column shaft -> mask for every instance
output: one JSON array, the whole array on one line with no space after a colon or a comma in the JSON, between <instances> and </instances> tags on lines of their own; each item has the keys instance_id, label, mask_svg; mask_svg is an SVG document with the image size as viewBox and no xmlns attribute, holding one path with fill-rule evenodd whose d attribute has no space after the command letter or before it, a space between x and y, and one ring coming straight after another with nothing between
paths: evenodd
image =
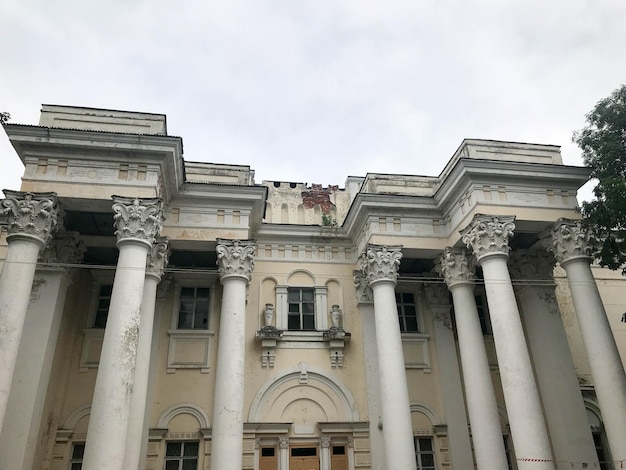
<instances>
[{"instance_id":1,"label":"column shaft","mask_svg":"<svg viewBox=\"0 0 626 470\"><path fill-rule=\"evenodd\" d=\"M507 255L494 254L483 256L479 261L483 270L486 291L503 390L507 407L507 411L517 458L519 469L554 469L549 440L524 334L506 261Z\"/></svg>"},{"instance_id":2,"label":"column shaft","mask_svg":"<svg viewBox=\"0 0 626 470\"><path fill-rule=\"evenodd\" d=\"M237 275L222 277L223 291L220 320L213 418L211 468L223 470L240 470L242 466L243 409L245 343L245 303L247 278Z\"/></svg>"},{"instance_id":3,"label":"column shaft","mask_svg":"<svg viewBox=\"0 0 626 470\"><path fill-rule=\"evenodd\" d=\"M130 238L118 242L119 255L99 365L90 418L83 466L84 470L119 470L123 467L134 378L140 313L144 287L146 258L150 246L143 241Z\"/></svg>"},{"instance_id":4,"label":"column shaft","mask_svg":"<svg viewBox=\"0 0 626 470\"><path fill-rule=\"evenodd\" d=\"M398 322L395 294L395 282L386 280L380 280L371 284L374 296L375 323L378 348L378 357L382 411L383 417L383 433L385 445L387 468L398 470L415 470L416 466L408 389L401 337Z\"/></svg>"},{"instance_id":5,"label":"column shaft","mask_svg":"<svg viewBox=\"0 0 626 470\"><path fill-rule=\"evenodd\" d=\"M473 291L473 285L467 284L457 284L450 287L452 293L455 310L456 325L465 387L465 392L472 433L477 469L482 470L504 470L508 469L498 410L482 332Z\"/></svg>"}]
</instances>

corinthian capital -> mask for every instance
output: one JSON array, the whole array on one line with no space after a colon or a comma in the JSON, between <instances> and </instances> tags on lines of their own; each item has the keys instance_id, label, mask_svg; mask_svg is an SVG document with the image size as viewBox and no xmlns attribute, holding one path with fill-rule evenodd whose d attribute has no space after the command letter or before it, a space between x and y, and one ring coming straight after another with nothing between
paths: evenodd
<instances>
[{"instance_id":1,"label":"corinthian capital","mask_svg":"<svg viewBox=\"0 0 626 470\"><path fill-rule=\"evenodd\" d=\"M369 303L373 302L373 294L371 289L367 281L365 273L361 270L354 270L353 273L354 284L356 291L356 295L358 303Z\"/></svg>"},{"instance_id":2,"label":"corinthian capital","mask_svg":"<svg viewBox=\"0 0 626 470\"><path fill-rule=\"evenodd\" d=\"M169 241L167 238L163 238L156 241L152 246L148 254L146 262L146 273L154 275L160 279L163 276L164 270L168 263L169 255L168 245Z\"/></svg>"},{"instance_id":3,"label":"corinthian capital","mask_svg":"<svg viewBox=\"0 0 626 470\"><path fill-rule=\"evenodd\" d=\"M436 266L437 271L444 277L446 284L450 287L461 283L468 284L473 284L475 279L475 257L468 253L463 249L458 249L447 247L440 257L439 262Z\"/></svg>"},{"instance_id":4,"label":"corinthian capital","mask_svg":"<svg viewBox=\"0 0 626 470\"><path fill-rule=\"evenodd\" d=\"M512 279L524 281L524 284L536 284L536 281L544 281L542 284L547 280L552 280L555 261L554 257L548 253L525 250L517 250L512 253L509 259L509 271Z\"/></svg>"},{"instance_id":5,"label":"corinthian capital","mask_svg":"<svg viewBox=\"0 0 626 470\"><path fill-rule=\"evenodd\" d=\"M157 198L144 199L113 196L114 224L116 230L115 235L117 236L118 242L127 239L135 239L142 240L151 245L160 232L164 218L161 206L161 200Z\"/></svg>"},{"instance_id":6,"label":"corinthian capital","mask_svg":"<svg viewBox=\"0 0 626 470\"><path fill-rule=\"evenodd\" d=\"M560 219L555 224L551 233L551 244L548 244L547 249L554 253L555 257L560 264L566 263L568 261L577 258L585 258L590 261L592 258L592 253L593 249L590 228L584 226L580 220Z\"/></svg>"},{"instance_id":7,"label":"corinthian capital","mask_svg":"<svg viewBox=\"0 0 626 470\"><path fill-rule=\"evenodd\" d=\"M396 282L398 274L398 270L402 256L401 246L388 246L368 244L365 251L360 257L359 261L361 266L361 269L365 275L367 284L371 286L374 283L380 281L389 281Z\"/></svg>"},{"instance_id":8,"label":"corinthian capital","mask_svg":"<svg viewBox=\"0 0 626 470\"><path fill-rule=\"evenodd\" d=\"M508 255L509 250L508 241L513 235L514 226L514 216L506 216L502 217L480 214L476 214L469 226L464 229L461 233L463 243L472 248L478 261L480 261L482 257L493 254L501 254Z\"/></svg>"},{"instance_id":9,"label":"corinthian capital","mask_svg":"<svg viewBox=\"0 0 626 470\"><path fill-rule=\"evenodd\" d=\"M78 232L61 232L56 234L55 238L49 240L44 249L40 254L39 260L43 263L80 264L84 255L87 250L83 242L80 240Z\"/></svg>"},{"instance_id":10,"label":"corinthian capital","mask_svg":"<svg viewBox=\"0 0 626 470\"><path fill-rule=\"evenodd\" d=\"M24 192L8 190L4 190L5 198L2 202L2 207L0 213L5 216L8 229L8 238L15 236L25 236L33 238L39 241L42 245L46 243L56 227L57 219L57 201L56 194L51 192L43 193Z\"/></svg>"},{"instance_id":11,"label":"corinthian capital","mask_svg":"<svg viewBox=\"0 0 626 470\"><path fill-rule=\"evenodd\" d=\"M254 268L254 260L255 248L253 240L235 240L217 239L218 244L216 249L217 253L217 258L220 278L227 276L235 275L244 277L249 281L251 278L251 274Z\"/></svg>"}]
</instances>

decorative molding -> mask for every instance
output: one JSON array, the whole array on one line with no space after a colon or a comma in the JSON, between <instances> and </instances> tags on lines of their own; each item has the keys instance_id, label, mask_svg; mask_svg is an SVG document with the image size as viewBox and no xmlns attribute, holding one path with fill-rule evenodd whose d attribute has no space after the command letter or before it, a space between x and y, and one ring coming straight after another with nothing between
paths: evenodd
<instances>
[{"instance_id":1,"label":"decorative molding","mask_svg":"<svg viewBox=\"0 0 626 470\"><path fill-rule=\"evenodd\" d=\"M80 240L78 232L58 232L54 238L50 238L41 252L39 256L39 262L46 264L81 264L84 254L87 250L83 242Z\"/></svg>"},{"instance_id":2,"label":"decorative molding","mask_svg":"<svg viewBox=\"0 0 626 470\"><path fill-rule=\"evenodd\" d=\"M113 196L114 226L116 228L115 235L117 236L118 242L127 239L136 239L145 241L149 244L152 245L162 229L162 225L164 217L160 198L139 199L140 198L130 198L119 196Z\"/></svg>"},{"instance_id":3,"label":"decorative molding","mask_svg":"<svg viewBox=\"0 0 626 470\"><path fill-rule=\"evenodd\" d=\"M50 192L41 193L4 190L5 198L2 202L2 207L0 210L0 215L4 216L6 220L8 234L7 239L13 236L22 236L26 235L34 238L44 244L46 243L56 228L58 212L56 193Z\"/></svg>"},{"instance_id":4,"label":"decorative molding","mask_svg":"<svg viewBox=\"0 0 626 470\"><path fill-rule=\"evenodd\" d=\"M175 373L177 369L200 369L200 373L210 373L210 367L211 339L215 333L211 330L184 330L172 329L168 331L169 339L169 343L166 368L166 373Z\"/></svg>"},{"instance_id":5,"label":"decorative molding","mask_svg":"<svg viewBox=\"0 0 626 470\"><path fill-rule=\"evenodd\" d=\"M368 244L365 251L359 258L359 264L366 277L366 281L368 285L381 281L389 281L396 283L398 274L398 270L402 257L401 246L392 246Z\"/></svg>"},{"instance_id":6,"label":"decorative molding","mask_svg":"<svg viewBox=\"0 0 626 470\"><path fill-rule=\"evenodd\" d=\"M437 272L444 277L445 281L449 287L459 284L474 284L475 280L475 270L476 260L474 256L470 254L464 249L458 249L446 247L436 266Z\"/></svg>"},{"instance_id":7,"label":"decorative molding","mask_svg":"<svg viewBox=\"0 0 626 470\"><path fill-rule=\"evenodd\" d=\"M163 275L166 266L167 266L169 258L169 247L168 249L169 239L165 238L160 238L152 245L147 257L146 264L146 274L151 274L161 279Z\"/></svg>"},{"instance_id":8,"label":"decorative molding","mask_svg":"<svg viewBox=\"0 0 626 470\"><path fill-rule=\"evenodd\" d=\"M279 448L282 449L288 449L289 447L289 438L285 437L279 437Z\"/></svg>"},{"instance_id":9,"label":"decorative molding","mask_svg":"<svg viewBox=\"0 0 626 470\"><path fill-rule=\"evenodd\" d=\"M162 412L157 422L156 427L158 429L167 429L171 420L176 416L180 414L189 414L195 417L198 421L200 429L207 429L211 427L208 415L202 408L195 404L191 403L178 403L171 406Z\"/></svg>"},{"instance_id":10,"label":"decorative molding","mask_svg":"<svg viewBox=\"0 0 626 470\"><path fill-rule=\"evenodd\" d=\"M217 245L216 249L219 275L221 279L227 276L241 276L246 278L249 283L252 273L255 264L254 261L255 248L253 240L239 240L217 239Z\"/></svg>"},{"instance_id":11,"label":"decorative molding","mask_svg":"<svg viewBox=\"0 0 626 470\"><path fill-rule=\"evenodd\" d=\"M322 437L320 440L320 444L322 448L330 448L331 443L331 439L328 437Z\"/></svg>"},{"instance_id":12,"label":"decorative molding","mask_svg":"<svg viewBox=\"0 0 626 470\"><path fill-rule=\"evenodd\" d=\"M448 288L443 283L437 284L432 283L425 286L425 291L427 303L432 307L436 306L449 308L451 305L450 297Z\"/></svg>"},{"instance_id":13,"label":"decorative molding","mask_svg":"<svg viewBox=\"0 0 626 470\"><path fill-rule=\"evenodd\" d=\"M358 303L373 303L373 293L367 281L364 271L360 270L354 270L353 273L354 284L356 291L356 295Z\"/></svg>"},{"instance_id":14,"label":"decorative molding","mask_svg":"<svg viewBox=\"0 0 626 470\"><path fill-rule=\"evenodd\" d=\"M583 225L582 221L561 218L556 222L551 232L551 240L547 239L546 248L553 253L558 262L562 265L570 260L583 258L591 261L592 257L593 247L592 233L590 228Z\"/></svg>"},{"instance_id":15,"label":"decorative molding","mask_svg":"<svg viewBox=\"0 0 626 470\"><path fill-rule=\"evenodd\" d=\"M508 255L510 248L508 244L509 238L513 237L513 232L515 228L514 220L515 216L494 216L482 214L476 214L468 227L461 231L462 239L466 246L472 248L479 262L484 256L498 254Z\"/></svg>"},{"instance_id":16,"label":"decorative molding","mask_svg":"<svg viewBox=\"0 0 626 470\"><path fill-rule=\"evenodd\" d=\"M538 281L543 281L541 285L545 285L545 280L553 281L553 274L555 263L554 257L549 253L525 250L516 250L511 253L509 260L509 271L512 279L525 282L523 284L532 284Z\"/></svg>"}]
</instances>

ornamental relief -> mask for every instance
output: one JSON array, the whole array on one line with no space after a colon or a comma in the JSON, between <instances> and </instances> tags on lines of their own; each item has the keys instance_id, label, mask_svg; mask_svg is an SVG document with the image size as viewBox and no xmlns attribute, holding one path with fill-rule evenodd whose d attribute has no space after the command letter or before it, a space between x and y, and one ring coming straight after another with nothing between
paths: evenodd
<instances>
[{"instance_id":1,"label":"ornamental relief","mask_svg":"<svg viewBox=\"0 0 626 470\"><path fill-rule=\"evenodd\" d=\"M365 273L361 270L354 270L353 273L354 284L356 291L356 295L358 303L369 303L373 302L373 293L367 281Z\"/></svg>"},{"instance_id":2,"label":"ornamental relief","mask_svg":"<svg viewBox=\"0 0 626 470\"><path fill-rule=\"evenodd\" d=\"M168 245L169 241L167 238L163 238L156 241L152 246L147 256L146 265L146 273L153 274L160 278L162 277L169 260L169 252Z\"/></svg>"},{"instance_id":3,"label":"ornamental relief","mask_svg":"<svg viewBox=\"0 0 626 470\"><path fill-rule=\"evenodd\" d=\"M84 254L87 250L84 244L79 238L79 232L64 232L57 233L55 239L49 239L44 248L40 253L38 261L45 264L52 264L56 263L65 264L81 264Z\"/></svg>"},{"instance_id":4,"label":"ornamental relief","mask_svg":"<svg viewBox=\"0 0 626 470\"><path fill-rule=\"evenodd\" d=\"M152 244L161 231L164 217L161 205L161 200L158 198L144 199L113 196L114 201L112 208L115 213L113 217L114 221L115 231L118 241L130 238L144 240Z\"/></svg>"},{"instance_id":5,"label":"ornamental relief","mask_svg":"<svg viewBox=\"0 0 626 470\"><path fill-rule=\"evenodd\" d=\"M437 272L444 277L446 283L450 286L459 283L473 283L475 280L475 269L476 261L474 256L468 253L463 249L457 249L446 247L436 266Z\"/></svg>"},{"instance_id":6,"label":"ornamental relief","mask_svg":"<svg viewBox=\"0 0 626 470\"><path fill-rule=\"evenodd\" d=\"M36 193L4 190L5 198L2 202L2 207L0 210L0 214L6 217L7 228L9 236L13 235L24 234L34 236L40 239L45 243L54 231L57 224L57 201L56 194L51 192L45 193Z\"/></svg>"},{"instance_id":7,"label":"ornamental relief","mask_svg":"<svg viewBox=\"0 0 626 470\"><path fill-rule=\"evenodd\" d=\"M253 240L235 240L217 239L218 244L216 248L218 268L220 278L230 275L238 275L246 277L249 282L251 275L255 264L254 260L255 248Z\"/></svg>"},{"instance_id":8,"label":"ornamental relief","mask_svg":"<svg viewBox=\"0 0 626 470\"><path fill-rule=\"evenodd\" d=\"M512 252L509 261L509 271L512 279L522 281L531 284L535 281L541 280L544 286L546 280L552 281L555 262L554 257L549 253L524 250L517 250Z\"/></svg>"},{"instance_id":9,"label":"ornamental relief","mask_svg":"<svg viewBox=\"0 0 626 470\"><path fill-rule=\"evenodd\" d=\"M558 262L562 263L570 258L577 257L586 257L591 258L593 251L593 243L592 234L590 228L584 226L580 220L559 219L552 230L551 239L547 240L546 246L549 251L553 252Z\"/></svg>"},{"instance_id":10,"label":"ornamental relief","mask_svg":"<svg viewBox=\"0 0 626 470\"><path fill-rule=\"evenodd\" d=\"M402 257L401 246L388 246L368 244L364 253L360 256L359 260L361 268L366 277L366 282L370 285L374 282L382 280L389 280L395 283L397 281L398 271Z\"/></svg>"},{"instance_id":11,"label":"ornamental relief","mask_svg":"<svg viewBox=\"0 0 626 470\"><path fill-rule=\"evenodd\" d=\"M476 214L473 219L470 225L461 232L463 242L468 248L472 248L478 260L485 255L496 253L508 254L509 250L508 241L513 235L514 227L514 216L506 216L502 217L480 214Z\"/></svg>"}]
</instances>

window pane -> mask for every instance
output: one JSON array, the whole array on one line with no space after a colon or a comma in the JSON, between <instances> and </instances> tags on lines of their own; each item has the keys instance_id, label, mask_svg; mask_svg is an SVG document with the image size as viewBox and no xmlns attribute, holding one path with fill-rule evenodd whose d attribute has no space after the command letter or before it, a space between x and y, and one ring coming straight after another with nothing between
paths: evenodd
<instances>
[{"instance_id":1,"label":"window pane","mask_svg":"<svg viewBox=\"0 0 626 470\"><path fill-rule=\"evenodd\" d=\"M302 289L302 300L305 301L313 301L314 299L314 290L312 289Z\"/></svg>"},{"instance_id":2,"label":"window pane","mask_svg":"<svg viewBox=\"0 0 626 470\"><path fill-rule=\"evenodd\" d=\"M414 317L418 314L416 314L416 309L414 305L405 305L404 308L404 312L405 316L410 316Z\"/></svg>"},{"instance_id":3,"label":"window pane","mask_svg":"<svg viewBox=\"0 0 626 470\"><path fill-rule=\"evenodd\" d=\"M297 457L316 456L317 454L317 449L315 448L292 448L291 451L291 456L293 457Z\"/></svg>"},{"instance_id":4,"label":"window pane","mask_svg":"<svg viewBox=\"0 0 626 470\"><path fill-rule=\"evenodd\" d=\"M193 458L195 459L187 459L183 460L182 470L197 470L197 459Z\"/></svg>"},{"instance_id":5,"label":"window pane","mask_svg":"<svg viewBox=\"0 0 626 470\"><path fill-rule=\"evenodd\" d=\"M82 459L84 454L85 446L85 444L75 444L73 445L72 454L72 459Z\"/></svg>"},{"instance_id":6,"label":"window pane","mask_svg":"<svg viewBox=\"0 0 626 470\"><path fill-rule=\"evenodd\" d=\"M102 310L98 310L96 313L96 317L94 323L94 328L105 328L106 326L107 319L108 315L108 309L104 309Z\"/></svg>"},{"instance_id":7,"label":"window pane","mask_svg":"<svg viewBox=\"0 0 626 470\"><path fill-rule=\"evenodd\" d=\"M401 299L401 294L397 292L395 293L396 303L400 303Z\"/></svg>"},{"instance_id":8,"label":"window pane","mask_svg":"<svg viewBox=\"0 0 626 470\"><path fill-rule=\"evenodd\" d=\"M405 318L406 326L406 331L409 332L417 332L418 330L417 318L415 317L407 317Z\"/></svg>"},{"instance_id":9,"label":"window pane","mask_svg":"<svg viewBox=\"0 0 626 470\"><path fill-rule=\"evenodd\" d=\"M182 447L182 443L180 442L169 442L171 443L167 443L166 454L166 456L181 456Z\"/></svg>"},{"instance_id":10,"label":"window pane","mask_svg":"<svg viewBox=\"0 0 626 470\"><path fill-rule=\"evenodd\" d=\"M402 293L402 299L403 303L407 304L414 304L414 295L411 293Z\"/></svg>"},{"instance_id":11,"label":"window pane","mask_svg":"<svg viewBox=\"0 0 626 470\"><path fill-rule=\"evenodd\" d=\"M103 297L110 297L112 293L112 285L102 285L100 288L100 296Z\"/></svg>"},{"instance_id":12,"label":"window pane","mask_svg":"<svg viewBox=\"0 0 626 470\"><path fill-rule=\"evenodd\" d=\"M196 312L193 328L196 329L208 329L208 312Z\"/></svg>"},{"instance_id":13,"label":"window pane","mask_svg":"<svg viewBox=\"0 0 626 470\"><path fill-rule=\"evenodd\" d=\"M71 466L71 470L82 470L82 463L72 463Z\"/></svg>"},{"instance_id":14,"label":"window pane","mask_svg":"<svg viewBox=\"0 0 626 470\"><path fill-rule=\"evenodd\" d=\"M196 293L197 298L206 299L207 301L209 297L210 289L208 288L197 288Z\"/></svg>"},{"instance_id":15,"label":"window pane","mask_svg":"<svg viewBox=\"0 0 626 470\"><path fill-rule=\"evenodd\" d=\"M192 318L191 314L185 311L181 310L179 313L178 324L178 329L191 329L192 325Z\"/></svg>"},{"instance_id":16,"label":"window pane","mask_svg":"<svg viewBox=\"0 0 626 470\"><path fill-rule=\"evenodd\" d=\"M184 446L184 456L194 456L194 457L198 456L198 451L199 443L197 442L186 442Z\"/></svg>"},{"instance_id":17,"label":"window pane","mask_svg":"<svg viewBox=\"0 0 626 470\"><path fill-rule=\"evenodd\" d=\"M302 319L303 321L303 329L306 330L314 330L315 328L315 319L313 315L303 315Z\"/></svg>"},{"instance_id":18,"label":"window pane","mask_svg":"<svg viewBox=\"0 0 626 470\"><path fill-rule=\"evenodd\" d=\"M300 304L296 303L290 303L289 306L289 312L292 313L299 313L300 311Z\"/></svg>"},{"instance_id":19,"label":"window pane","mask_svg":"<svg viewBox=\"0 0 626 470\"><path fill-rule=\"evenodd\" d=\"M421 460L422 466L434 467L434 455L432 454L421 454Z\"/></svg>"},{"instance_id":20,"label":"window pane","mask_svg":"<svg viewBox=\"0 0 626 470\"><path fill-rule=\"evenodd\" d=\"M419 450L422 451L432 451L432 439L428 438L419 438L418 440L419 446Z\"/></svg>"},{"instance_id":21,"label":"window pane","mask_svg":"<svg viewBox=\"0 0 626 470\"><path fill-rule=\"evenodd\" d=\"M300 300L300 289L289 289L288 292L288 301L291 302L299 302Z\"/></svg>"},{"instance_id":22,"label":"window pane","mask_svg":"<svg viewBox=\"0 0 626 470\"><path fill-rule=\"evenodd\" d=\"M300 321L300 317L298 316L289 315L288 318L288 329L291 330L300 330L301 328Z\"/></svg>"},{"instance_id":23,"label":"window pane","mask_svg":"<svg viewBox=\"0 0 626 470\"><path fill-rule=\"evenodd\" d=\"M334 446L333 445L332 450L333 455L345 455L345 446Z\"/></svg>"},{"instance_id":24,"label":"window pane","mask_svg":"<svg viewBox=\"0 0 626 470\"><path fill-rule=\"evenodd\" d=\"M165 470L179 470L179 464L178 460L169 460L171 461L166 461L165 466Z\"/></svg>"},{"instance_id":25,"label":"window pane","mask_svg":"<svg viewBox=\"0 0 626 470\"><path fill-rule=\"evenodd\" d=\"M310 314L314 313L314 304L310 303L302 303L302 313L305 314Z\"/></svg>"},{"instance_id":26,"label":"window pane","mask_svg":"<svg viewBox=\"0 0 626 470\"><path fill-rule=\"evenodd\" d=\"M261 456L266 457L275 456L275 448L267 448L267 447L261 449Z\"/></svg>"}]
</instances>

